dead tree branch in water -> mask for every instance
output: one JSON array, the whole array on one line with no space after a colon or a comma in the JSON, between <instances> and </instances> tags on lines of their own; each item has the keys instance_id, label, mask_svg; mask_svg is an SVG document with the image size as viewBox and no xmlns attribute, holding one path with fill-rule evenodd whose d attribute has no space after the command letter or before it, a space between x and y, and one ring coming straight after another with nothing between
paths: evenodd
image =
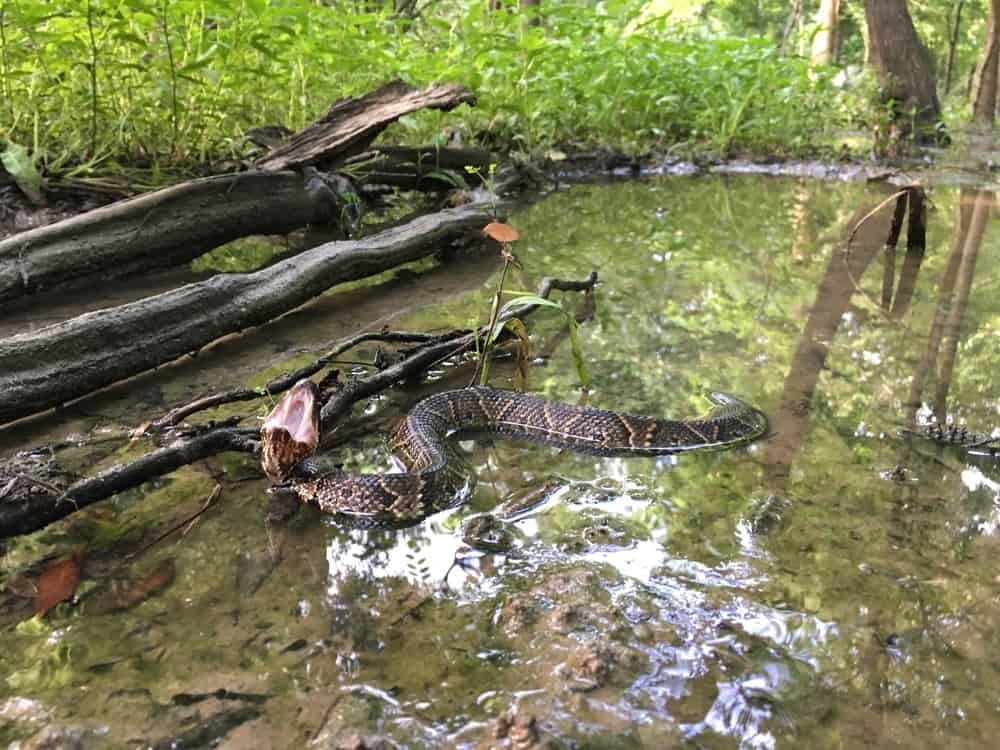
<instances>
[{"instance_id":1,"label":"dead tree branch in water","mask_svg":"<svg viewBox=\"0 0 1000 750\"><path fill-rule=\"evenodd\" d=\"M397 343L425 343L454 338L468 331L460 331L439 335L420 333L383 330L378 332L365 332L349 338L339 343L326 353L312 362L294 371L282 375L270 381L262 387L254 389L242 388L197 399L186 404L176 407L150 424L151 429L160 430L174 426L195 413L230 403L252 400L266 396L274 396L288 390L298 381L312 376L336 360L338 356L360 344L370 341Z\"/></svg>"},{"instance_id":2,"label":"dead tree branch in water","mask_svg":"<svg viewBox=\"0 0 1000 750\"><path fill-rule=\"evenodd\" d=\"M59 495L31 495L9 498L0 503L0 539L36 531L81 509L196 461L227 451L255 453L259 446L259 430L255 428L227 428L208 430L194 437L182 438L131 463L113 467L95 476L77 481ZM423 343L408 353L398 362L377 372L350 381L330 398L322 408L321 420L325 446L329 447L332 429L359 400L383 391L400 381L417 377L438 362L470 350L485 334L485 328L454 337ZM567 281L551 278L544 279L539 288L539 296L547 298L553 290L591 291L598 281L595 272L582 281ZM501 321L531 314L539 306L527 305L502 317ZM366 334L352 338L356 344Z\"/></svg>"},{"instance_id":3,"label":"dead tree branch in water","mask_svg":"<svg viewBox=\"0 0 1000 750\"><path fill-rule=\"evenodd\" d=\"M40 412L191 353L221 337L268 322L318 296L331 287L344 282L364 278L435 253L445 239L479 230L492 218L492 206L481 202L418 217L406 223L360 240L327 243L253 273L224 274L128 304L96 311L36 331L0 340L0 424Z\"/></svg>"}]
</instances>

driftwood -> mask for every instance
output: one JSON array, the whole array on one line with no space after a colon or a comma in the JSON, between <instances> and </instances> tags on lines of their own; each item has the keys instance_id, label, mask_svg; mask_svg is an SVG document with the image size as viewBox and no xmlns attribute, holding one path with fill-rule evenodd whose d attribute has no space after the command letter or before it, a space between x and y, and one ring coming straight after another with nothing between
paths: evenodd
<instances>
[{"instance_id":1,"label":"driftwood","mask_svg":"<svg viewBox=\"0 0 1000 750\"><path fill-rule=\"evenodd\" d=\"M56 223L18 234L0 243L0 303L68 281L76 283L123 276L133 272L184 263L221 244L249 234L282 234L312 223L325 223L336 217L336 196L318 176L307 177L291 172L272 173L247 173L200 179L106 206Z\"/></svg>"},{"instance_id":2,"label":"driftwood","mask_svg":"<svg viewBox=\"0 0 1000 750\"><path fill-rule=\"evenodd\" d=\"M103 499L194 462L225 451L255 453L259 446L257 428L226 428L211 430L191 438L180 439L127 465L113 467L93 477L80 480L60 494L32 495L0 501L0 539L33 532ZM328 448L344 435L333 429L358 401L388 388L401 380L418 376L436 363L474 348L485 335L485 328L453 337L437 337L409 352L399 362L366 376L351 380L329 398L321 410L321 427L324 437L323 446ZM591 291L597 283L597 274L593 273L584 281L564 281L548 278L540 285L539 296L547 298L553 289ZM529 304L502 317L501 321L516 317L523 318L538 308ZM365 340L384 336L391 340L392 332L364 335ZM413 334L403 334L404 340Z\"/></svg>"},{"instance_id":3,"label":"driftwood","mask_svg":"<svg viewBox=\"0 0 1000 750\"><path fill-rule=\"evenodd\" d=\"M434 253L443 239L458 232L478 230L493 218L484 204L472 204L427 215L361 240L327 243L256 272L243 274L220 274L211 279L120 306L92 312L33 332L0 340L0 425L58 405L193 352L216 339L268 321L303 304L338 283L363 278Z\"/></svg>"},{"instance_id":4,"label":"driftwood","mask_svg":"<svg viewBox=\"0 0 1000 750\"><path fill-rule=\"evenodd\" d=\"M463 103L475 104L475 96L459 84L432 84L422 91L398 80L384 85L375 91L357 99L349 97L337 101L320 120L290 137L288 141L257 161L257 167L263 170L272 171L309 165L322 169L332 169L348 158L366 150L371 142L389 125L401 117L424 108L448 111Z\"/></svg>"}]
</instances>

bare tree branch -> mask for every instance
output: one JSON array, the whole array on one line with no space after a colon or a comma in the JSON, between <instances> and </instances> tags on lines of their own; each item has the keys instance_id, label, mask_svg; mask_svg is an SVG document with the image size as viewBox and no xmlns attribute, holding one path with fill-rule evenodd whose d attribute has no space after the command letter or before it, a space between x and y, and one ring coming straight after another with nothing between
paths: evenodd
<instances>
[{"instance_id":1,"label":"bare tree branch","mask_svg":"<svg viewBox=\"0 0 1000 750\"><path fill-rule=\"evenodd\" d=\"M60 495L33 495L9 498L0 503L0 539L33 532L103 499L194 462L225 451L256 453L259 448L259 430L255 428L238 428L226 427L176 441L128 464L113 467L95 476L78 481ZM332 428L346 415L357 401L382 391L402 380L422 374L435 363L473 348L478 337L486 335L483 328L451 338L452 333L435 337L411 352L399 362L375 373L350 381L327 401L321 412L321 426L328 445L331 441ZM546 277L539 286L539 296L548 297L553 290L591 291L598 281L596 271L582 281L566 281ZM530 314L539 306L527 305L501 317L501 321ZM333 349L345 350L365 337L376 337L380 334L370 333L352 337ZM421 334L400 333L401 338L412 337L419 338ZM275 382L283 382L297 373L293 373Z\"/></svg>"}]
</instances>

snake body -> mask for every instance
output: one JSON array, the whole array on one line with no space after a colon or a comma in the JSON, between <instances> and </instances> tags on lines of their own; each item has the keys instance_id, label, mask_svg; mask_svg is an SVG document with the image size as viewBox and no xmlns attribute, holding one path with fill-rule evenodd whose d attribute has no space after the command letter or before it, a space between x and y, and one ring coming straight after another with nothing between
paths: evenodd
<instances>
[{"instance_id":1,"label":"snake body","mask_svg":"<svg viewBox=\"0 0 1000 750\"><path fill-rule=\"evenodd\" d=\"M719 450L750 442L767 432L766 415L737 398L714 391L707 396L716 406L702 418L675 420L633 415L553 401L527 394L484 387L471 387L432 395L416 404L389 439L390 448L406 464L407 472L392 474L352 474L336 472L285 483L302 500L326 512L403 521L421 518L450 504L469 478L460 458L449 444L448 436L456 432L471 432L555 446L597 456L655 456L695 450ZM296 436L292 442L319 442L309 430L296 432L298 418L312 413L312 423L318 431L315 404L301 402L317 396L314 384L303 380L279 403L264 429L263 465L270 476L284 480L306 449L284 460L268 438L283 430ZM298 416L291 420L286 416L274 417L281 410Z\"/></svg>"}]
</instances>

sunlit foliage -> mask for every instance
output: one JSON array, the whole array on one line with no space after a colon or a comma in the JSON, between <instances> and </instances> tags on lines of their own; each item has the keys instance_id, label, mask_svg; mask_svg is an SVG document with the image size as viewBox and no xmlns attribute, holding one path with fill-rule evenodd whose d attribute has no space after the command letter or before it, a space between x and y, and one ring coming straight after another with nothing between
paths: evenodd
<instances>
[{"instance_id":1,"label":"sunlit foliage","mask_svg":"<svg viewBox=\"0 0 1000 750\"><path fill-rule=\"evenodd\" d=\"M459 137L517 150L600 143L633 151L683 145L718 153L737 151L798 151L818 145L843 118L842 97L830 87L826 71L809 71L804 61L780 56L771 40L729 36L661 18L635 24L645 4L620 0L595 5L552 1L544 4L537 24L524 12L490 11L487 3L433 5L415 19L396 14L390 3L315 4L304 0L69 0L57 4L33 0L4 0L0 5L0 136L25 145L48 169L111 169L116 164L157 168L203 164L243 154L245 130L277 122L296 129L311 120L340 96L361 94L396 76L418 85L435 80L460 80L481 95L477 109L408 119L397 128L398 139Z\"/></svg>"}]
</instances>

